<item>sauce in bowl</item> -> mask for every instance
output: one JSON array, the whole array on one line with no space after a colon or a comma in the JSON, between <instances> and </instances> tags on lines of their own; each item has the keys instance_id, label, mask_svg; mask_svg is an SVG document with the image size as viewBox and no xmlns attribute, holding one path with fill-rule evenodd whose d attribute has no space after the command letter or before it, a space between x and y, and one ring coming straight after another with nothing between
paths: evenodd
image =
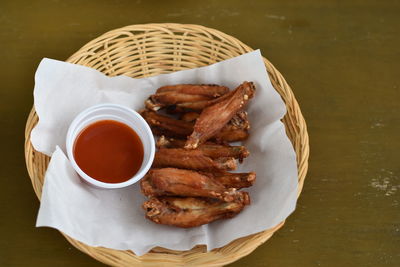
<instances>
[{"instance_id":1,"label":"sauce in bowl","mask_svg":"<svg viewBox=\"0 0 400 267\"><path fill-rule=\"evenodd\" d=\"M130 127L120 122L112 120L103 120L92 123L83 129L76 138L73 149L73 154L76 162L80 169L92 178L105 183L119 183L127 181L135 175L141 167L143 161L144 153L143 145L141 140L137 133Z\"/></svg>"}]
</instances>

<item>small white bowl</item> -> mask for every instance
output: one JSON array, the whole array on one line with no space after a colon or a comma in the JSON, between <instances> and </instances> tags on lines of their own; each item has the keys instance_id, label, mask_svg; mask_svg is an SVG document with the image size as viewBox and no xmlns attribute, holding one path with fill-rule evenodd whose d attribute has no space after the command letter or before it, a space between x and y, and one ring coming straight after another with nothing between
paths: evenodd
<instances>
[{"instance_id":1,"label":"small white bowl","mask_svg":"<svg viewBox=\"0 0 400 267\"><path fill-rule=\"evenodd\" d=\"M143 178L151 166L155 155L155 144L152 132L146 121L135 111L129 108L115 104L101 104L99 105L93 106L81 112L72 122L68 130L66 141L66 148L68 157L75 171L87 182L97 187L110 189L126 187L133 184ZM141 140L143 145L144 155L142 164L138 172L133 177L126 181L121 183L107 183L99 181L89 176L79 168L74 158L73 152L75 140L81 131L87 126L99 120L113 120L123 123L133 129L137 133Z\"/></svg>"}]
</instances>

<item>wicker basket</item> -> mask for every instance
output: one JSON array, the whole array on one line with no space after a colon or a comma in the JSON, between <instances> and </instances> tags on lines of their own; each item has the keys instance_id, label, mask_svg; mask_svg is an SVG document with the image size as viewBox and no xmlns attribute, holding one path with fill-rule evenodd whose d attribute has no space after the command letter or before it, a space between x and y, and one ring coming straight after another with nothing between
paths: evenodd
<instances>
[{"instance_id":1,"label":"wicker basket","mask_svg":"<svg viewBox=\"0 0 400 267\"><path fill-rule=\"evenodd\" d=\"M139 78L204 66L243 54L253 50L235 38L216 30L197 25L167 24L146 24L129 26L108 32L90 42L84 46L66 61L86 66L96 69L109 76L124 75ZM140 257L129 251L122 251L99 247L91 247L71 238L64 234L65 238L75 247L102 262L114 266L221 266L232 262L248 254L271 237L285 222L281 222L279 225L262 232L235 240L223 247L207 252L204 246L198 246L188 251L175 251L162 248L155 248L150 252ZM302 189L308 166L309 146L306 125L297 102L290 88L282 76L267 59L263 59L272 83L286 104L287 114L283 119L287 134L293 145L297 155L298 173L298 195ZM33 107L26 124L25 139L25 154L27 167L35 192L40 200L45 173L50 158L34 150L30 141L30 132L39 120Z\"/></svg>"}]
</instances>

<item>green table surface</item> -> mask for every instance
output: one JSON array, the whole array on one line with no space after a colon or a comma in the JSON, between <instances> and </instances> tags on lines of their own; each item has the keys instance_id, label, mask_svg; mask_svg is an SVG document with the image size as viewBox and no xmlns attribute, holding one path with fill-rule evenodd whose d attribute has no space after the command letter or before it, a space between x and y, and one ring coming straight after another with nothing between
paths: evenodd
<instances>
[{"instance_id":1,"label":"green table surface","mask_svg":"<svg viewBox=\"0 0 400 267\"><path fill-rule=\"evenodd\" d=\"M284 227L247 257L241 259L229 266L400 266L400 169L399 165L400 135L400 1L362 0L356 1L278 0L262 1L9 1L1 0L0 5L0 52L1 58L0 123L1 161L0 176L0 266L102 266L98 262L74 248L56 230L48 228L34 228L39 202L34 193L26 170L23 151L25 123L33 102L34 73L42 57L64 60L90 40L109 30L127 25L157 22L168 22L200 24L217 29L234 36L254 48L260 48L262 52L281 72L293 89L308 124L311 151L307 178L295 212L288 219Z\"/></svg>"}]
</instances>

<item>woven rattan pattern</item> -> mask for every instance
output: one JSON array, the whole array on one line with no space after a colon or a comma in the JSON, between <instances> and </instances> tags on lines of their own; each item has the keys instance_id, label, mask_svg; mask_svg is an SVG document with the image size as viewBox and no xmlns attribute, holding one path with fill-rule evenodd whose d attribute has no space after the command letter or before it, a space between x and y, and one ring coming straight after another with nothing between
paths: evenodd
<instances>
[{"instance_id":1,"label":"woven rattan pattern","mask_svg":"<svg viewBox=\"0 0 400 267\"><path fill-rule=\"evenodd\" d=\"M109 76L124 75L139 78L204 66L237 56L253 50L235 38L216 30L197 25L173 24L147 24L143 25L133 25L110 31L91 41L70 57L67 62L83 65L96 69ZM121 251L98 247L91 247L71 238L64 234L69 242L83 252L104 263L115 266L221 266L232 262L248 254L271 237L285 222L283 222L271 229L249 236L238 239L221 248L207 252L204 246L198 246L188 251L175 251L162 248L155 248L150 252L140 257L129 251ZM281 96L287 106L287 113L283 119L287 134L293 145L297 156L298 172L298 196L302 189L308 166L309 146L306 125L297 102L290 88L283 77L268 60L264 59L269 76L274 87ZM44 177L50 158L34 150L30 141L30 132L39 120L33 107L27 121L25 135L25 155L27 168L35 192L40 200Z\"/></svg>"}]
</instances>

